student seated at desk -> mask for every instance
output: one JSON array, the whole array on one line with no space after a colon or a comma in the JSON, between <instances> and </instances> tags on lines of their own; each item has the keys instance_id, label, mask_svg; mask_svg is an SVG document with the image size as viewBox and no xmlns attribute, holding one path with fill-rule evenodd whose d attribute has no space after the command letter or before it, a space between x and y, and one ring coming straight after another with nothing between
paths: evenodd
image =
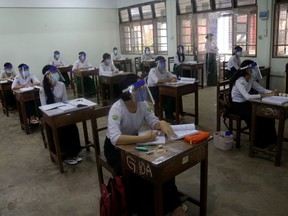
<instances>
[{"instance_id":1,"label":"student seated at desk","mask_svg":"<svg viewBox=\"0 0 288 216\"><path fill-rule=\"evenodd\" d=\"M237 71L240 68L241 62L240 56L242 55L242 47L238 46L235 46L233 53L233 54L230 58L227 65L227 70L223 72L225 72L225 79L230 79Z\"/></svg>"},{"instance_id":2,"label":"student seated at desk","mask_svg":"<svg viewBox=\"0 0 288 216\"><path fill-rule=\"evenodd\" d=\"M117 74L119 71L115 66L112 61L111 59L111 55L107 53L104 53L102 57L103 57L103 58L99 66L99 74L100 76L107 73L111 72L111 74Z\"/></svg>"},{"instance_id":3,"label":"student seated at desk","mask_svg":"<svg viewBox=\"0 0 288 216\"><path fill-rule=\"evenodd\" d=\"M241 63L241 67L236 73L230 80L231 97L232 103L232 108L231 112L240 116L244 120L250 130L251 126L251 116L252 108L251 104L248 100L255 99L260 99L269 96L278 95L278 90L271 91L262 87L256 80L259 79L260 73L257 63L251 60L245 60ZM275 123L274 119L270 119L262 117L257 117L258 125L256 129L256 146L264 148L271 144L275 144L277 137L275 127ZM251 94L249 93L251 89L257 90L258 94Z\"/></svg>"},{"instance_id":4,"label":"student seated at desk","mask_svg":"<svg viewBox=\"0 0 288 216\"><path fill-rule=\"evenodd\" d=\"M111 55L113 61L114 60L123 60L126 58L121 54L120 54L116 46L115 48L114 46L113 51Z\"/></svg>"},{"instance_id":5,"label":"student seated at desk","mask_svg":"<svg viewBox=\"0 0 288 216\"><path fill-rule=\"evenodd\" d=\"M143 68L143 70L146 74L149 73L150 69L150 66L147 66L143 65L144 60L145 61L149 61L153 60L152 55L151 57L151 52L149 47L145 47L144 52L141 56L141 66L139 67Z\"/></svg>"},{"instance_id":6,"label":"student seated at desk","mask_svg":"<svg viewBox=\"0 0 288 216\"><path fill-rule=\"evenodd\" d=\"M58 67L62 67L66 66L65 62L60 58L60 52L58 51L54 51L54 53L52 61L51 60L50 65L56 66L58 69ZM70 80L68 73L63 73L62 75L64 79L64 84L65 82L66 87L69 87L71 81Z\"/></svg>"},{"instance_id":7,"label":"student seated at desk","mask_svg":"<svg viewBox=\"0 0 288 216\"><path fill-rule=\"evenodd\" d=\"M59 81L61 74L55 66L51 66L44 75L43 82L43 88L40 89L39 94L41 105L52 104L58 102L63 102L67 101L67 94L66 89L64 83L60 82ZM70 124L72 125L65 126L58 129L58 136L62 154L64 155L63 157L65 163L72 165L76 164L82 161L82 158L76 156L81 152L81 148L78 129L76 124Z\"/></svg>"},{"instance_id":8,"label":"student seated at desk","mask_svg":"<svg viewBox=\"0 0 288 216\"><path fill-rule=\"evenodd\" d=\"M185 61L184 47L183 45L179 45L177 48L177 52L175 56L174 57L173 73L177 75L177 77L180 76L181 70L181 63L184 63Z\"/></svg>"},{"instance_id":9,"label":"student seated at desk","mask_svg":"<svg viewBox=\"0 0 288 216\"><path fill-rule=\"evenodd\" d=\"M17 75L14 70L13 67L13 66L10 62L6 62L4 65L4 70L0 75L0 80L5 80L12 79Z\"/></svg>"},{"instance_id":10,"label":"student seated at desk","mask_svg":"<svg viewBox=\"0 0 288 216\"><path fill-rule=\"evenodd\" d=\"M137 75L133 74L124 78L121 83L122 94L120 99L114 103L109 112L108 119L108 127L104 147L104 152L108 162L115 170L118 175L122 175L121 164L121 160L120 151L115 147L116 145L125 144L129 145L137 143L152 141L156 139L157 133L152 131L140 136L138 132L144 120L148 123L152 130L160 130L168 136L175 136L175 135L170 125L164 121L159 121L145 100L145 96L149 95L144 91L145 87L140 87L135 91L136 88L132 88L132 85L139 81ZM128 205L140 216L154 215L153 186L151 183L136 175L132 174L129 177L129 181L127 184L128 192ZM181 207L181 201L179 197L177 188L175 184L175 179L171 179L163 184L163 197L164 211L165 213L172 212L172 215L187 215Z\"/></svg>"},{"instance_id":11,"label":"student seated at desk","mask_svg":"<svg viewBox=\"0 0 288 216\"><path fill-rule=\"evenodd\" d=\"M11 86L12 91L13 90L17 90L26 87L36 86L40 86L40 82L39 81L35 76L31 74L29 70L29 66L25 64L21 64L18 66L19 74L19 75L15 77ZM27 116L29 117L29 122L32 124L38 124L37 112L36 109L34 101L31 101L26 103Z\"/></svg>"},{"instance_id":12,"label":"student seated at desk","mask_svg":"<svg viewBox=\"0 0 288 216\"><path fill-rule=\"evenodd\" d=\"M172 73L167 71L166 66L166 59L162 56L158 56L155 60L157 64L157 66L151 69L148 75L147 83L151 92L152 95L155 101L159 101L159 89L157 85L159 84L163 84L167 82L176 82L177 80L176 75L172 74ZM165 114L166 119L169 120L173 120L175 119L176 101L174 97L167 96L163 96L163 103ZM181 115L179 119L183 118Z\"/></svg>"},{"instance_id":13,"label":"student seated at desk","mask_svg":"<svg viewBox=\"0 0 288 216\"><path fill-rule=\"evenodd\" d=\"M74 64L72 70L75 73L77 71L85 69L92 68L92 65L86 60L86 56L87 57L85 52L81 51L80 53L79 51L79 58ZM84 77L84 92L86 96L93 96L95 93L96 95L95 89L95 85L92 78L90 77ZM78 76L76 80L77 86L77 90L78 92L82 92L82 89L81 80Z\"/></svg>"}]
</instances>

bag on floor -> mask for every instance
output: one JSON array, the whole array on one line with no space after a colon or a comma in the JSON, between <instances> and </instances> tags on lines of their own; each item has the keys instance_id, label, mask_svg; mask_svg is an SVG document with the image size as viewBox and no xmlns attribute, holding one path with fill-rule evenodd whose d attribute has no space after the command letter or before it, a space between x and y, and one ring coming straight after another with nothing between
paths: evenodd
<instances>
[{"instance_id":1,"label":"bag on floor","mask_svg":"<svg viewBox=\"0 0 288 216\"><path fill-rule=\"evenodd\" d=\"M107 186L104 184L102 184L101 189L100 210L100 216L128 216L128 212L127 208L125 192L124 187L121 176L115 176L114 178L110 178L108 183Z\"/></svg>"}]
</instances>

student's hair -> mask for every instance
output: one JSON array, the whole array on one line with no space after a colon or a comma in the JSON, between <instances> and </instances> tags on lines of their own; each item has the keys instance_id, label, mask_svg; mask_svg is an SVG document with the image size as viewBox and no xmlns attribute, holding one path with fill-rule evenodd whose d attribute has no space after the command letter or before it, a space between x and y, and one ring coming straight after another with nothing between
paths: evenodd
<instances>
[{"instance_id":1,"label":"student's hair","mask_svg":"<svg viewBox=\"0 0 288 216\"><path fill-rule=\"evenodd\" d=\"M231 91L233 86L234 86L237 79L244 76L248 74L247 69L248 68L242 69L241 68L243 68L255 62L251 60L245 60L241 63L240 68L240 69L234 74L230 80L230 89Z\"/></svg>"},{"instance_id":2,"label":"student's hair","mask_svg":"<svg viewBox=\"0 0 288 216\"><path fill-rule=\"evenodd\" d=\"M177 57L180 62L184 62L185 61L184 46L183 45L179 45L177 48ZM182 51L181 55L179 52L179 48L182 48L183 53ZM180 55L182 57L182 61L180 61L181 57L180 59Z\"/></svg>"},{"instance_id":3,"label":"student's hair","mask_svg":"<svg viewBox=\"0 0 288 216\"><path fill-rule=\"evenodd\" d=\"M13 67L11 63L10 62L6 62L4 65L4 68L12 68Z\"/></svg>"},{"instance_id":4,"label":"student's hair","mask_svg":"<svg viewBox=\"0 0 288 216\"><path fill-rule=\"evenodd\" d=\"M102 57L103 59L103 61L112 57L111 56L109 53L104 53Z\"/></svg>"},{"instance_id":5,"label":"student's hair","mask_svg":"<svg viewBox=\"0 0 288 216\"><path fill-rule=\"evenodd\" d=\"M45 65L42 70L42 74L44 75L52 66L53 65Z\"/></svg>"},{"instance_id":6,"label":"student's hair","mask_svg":"<svg viewBox=\"0 0 288 216\"><path fill-rule=\"evenodd\" d=\"M54 95L53 92L54 88L51 84L48 77L49 75L49 73L48 73L44 75L43 82L43 86L46 97L46 103L49 104L55 103Z\"/></svg>"},{"instance_id":7,"label":"student's hair","mask_svg":"<svg viewBox=\"0 0 288 216\"><path fill-rule=\"evenodd\" d=\"M150 47L145 47L144 49L144 53L146 53L146 50L149 50L150 52Z\"/></svg>"},{"instance_id":8,"label":"student's hair","mask_svg":"<svg viewBox=\"0 0 288 216\"><path fill-rule=\"evenodd\" d=\"M159 62L158 61L162 62L166 62L166 59L162 56L158 56L155 58L155 62Z\"/></svg>"},{"instance_id":9,"label":"student's hair","mask_svg":"<svg viewBox=\"0 0 288 216\"><path fill-rule=\"evenodd\" d=\"M127 101L131 100L131 96L130 92L126 92L124 93L122 92L123 90L128 88L128 87L136 82L141 78L139 77L135 74L130 74L126 76L121 80L120 86L119 84L122 93L120 97L123 101Z\"/></svg>"},{"instance_id":10,"label":"student's hair","mask_svg":"<svg viewBox=\"0 0 288 216\"><path fill-rule=\"evenodd\" d=\"M21 69L26 66L29 66L23 63L19 65L18 68L19 69L23 70Z\"/></svg>"},{"instance_id":11,"label":"student's hair","mask_svg":"<svg viewBox=\"0 0 288 216\"><path fill-rule=\"evenodd\" d=\"M118 50L117 46L116 48L115 46L113 49L114 52L114 50Z\"/></svg>"},{"instance_id":12,"label":"student's hair","mask_svg":"<svg viewBox=\"0 0 288 216\"><path fill-rule=\"evenodd\" d=\"M83 51L82 51L78 53L80 59L80 56L84 55L85 57L86 55L87 54Z\"/></svg>"},{"instance_id":13,"label":"student's hair","mask_svg":"<svg viewBox=\"0 0 288 216\"><path fill-rule=\"evenodd\" d=\"M59 56L60 52L56 50L55 52L54 50L54 55L57 55L58 54Z\"/></svg>"},{"instance_id":14,"label":"student's hair","mask_svg":"<svg viewBox=\"0 0 288 216\"><path fill-rule=\"evenodd\" d=\"M242 52L242 47L238 46L235 46L232 54L233 55L237 54L235 53L238 52Z\"/></svg>"}]
</instances>

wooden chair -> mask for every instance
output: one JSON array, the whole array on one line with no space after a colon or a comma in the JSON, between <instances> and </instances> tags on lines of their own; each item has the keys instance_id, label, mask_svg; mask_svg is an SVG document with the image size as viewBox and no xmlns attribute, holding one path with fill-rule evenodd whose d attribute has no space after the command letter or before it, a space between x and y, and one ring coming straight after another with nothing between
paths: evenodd
<instances>
[{"instance_id":1,"label":"wooden chair","mask_svg":"<svg viewBox=\"0 0 288 216\"><path fill-rule=\"evenodd\" d=\"M171 73L170 66L172 63L174 67L174 57L168 57L168 71L170 71ZM173 66L172 69L173 71Z\"/></svg>"},{"instance_id":2,"label":"wooden chair","mask_svg":"<svg viewBox=\"0 0 288 216\"><path fill-rule=\"evenodd\" d=\"M113 167L108 164L106 158L104 154L103 148L99 147L102 146L103 146L104 142L101 146L99 139L99 132L107 129L107 125L102 127L98 127L97 119L108 116L111 106L106 106L95 110L96 120L94 123L95 124L94 127L96 129L95 138L96 142L94 143L95 147L96 167L97 165L98 178L100 189L101 192L101 186L104 182L103 172L103 168L104 168L112 174L113 177L114 175L115 177L116 173L113 168Z\"/></svg>"},{"instance_id":3,"label":"wooden chair","mask_svg":"<svg viewBox=\"0 0 288 216\"><path fill-rule=\"evenodd\" d=\"M217 84L217 112L216 117L217 127L217 131L221 131L221 116L223 119L223 121L226 126L231 132L236 131L236 148L240 148L240 137L241 133L248 134L250 134L246 131L249 127L241 127L241 122L242 120L240 116L233 114L229 112L229 109L231 109L230 97L229 80L224 80L226 81L218 81ZM229 119L229 125L228 127L225 121L226 119L227 119ZM236 127L232 126L234 121L236 122Z\"/></svg>"},{"instance_id":4,"label":"wooden chair","mask_svg":"<svg viewBox=\"0 0 288 216\"><path fill-rule=\"evenodd\" d=\"M140 73L141 71L141 75L143 71L142 72L141 61L141 57L135 57L134 60L135 68L135 72L137 76L139 71Z\"/></svg>"}]
</instances>

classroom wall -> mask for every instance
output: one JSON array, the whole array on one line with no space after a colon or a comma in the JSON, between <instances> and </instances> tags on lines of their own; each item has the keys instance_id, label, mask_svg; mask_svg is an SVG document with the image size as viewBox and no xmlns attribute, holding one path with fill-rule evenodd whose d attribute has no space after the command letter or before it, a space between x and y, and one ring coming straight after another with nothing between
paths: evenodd
<instances>
[{"instance_id":1,"label":"classroom wall","mask_svg":"<svg viewBox=\"0 0 288 216\"><path fill-rule=\"evenodd\" d=\"M30 70L40 79L42 80L41 72L44 65L48 63L52 57L54 51L59 50L64 61L68 64L73 64L78 57L78 52L84 50L87 54L87 60L94 66L99 65L104 52L112 52L112 48L119 45L119 29L117 9L80 9L34 8L0 8L0 63L0 67L3 68L3 64L7 61L12 63L16 67L21 63L26 63L30 66Z\"/></svg>"}]
</instances>

